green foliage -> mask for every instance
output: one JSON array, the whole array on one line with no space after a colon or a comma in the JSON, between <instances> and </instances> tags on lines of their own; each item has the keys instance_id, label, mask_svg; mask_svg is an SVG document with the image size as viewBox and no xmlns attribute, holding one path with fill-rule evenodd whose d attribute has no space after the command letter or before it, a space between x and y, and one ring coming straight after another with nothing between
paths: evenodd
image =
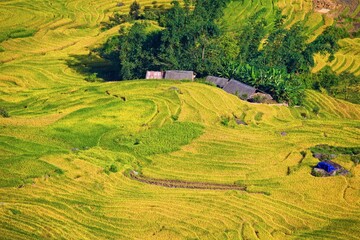
<instances>
[{"instance_id":1,"label":"green foliage","mask_svg":"<svg viewBox=\"0 0 360 240\"><path fill-rule=\"evenodd\" d=\"M358 87L360 83L360 76L356 76L352 73L347 72L343 72L338 76L339 80L335 86L332 86L333 90L330 91L335 94L333 94L333 96L355 103L359 104L360 102L360 88Z\"/></svg>"},{"instance_id":2,"label":"green foliage","mask_svg":"<svg viewBox=\"0 0 360 240\"><path fill-rule=\"evenodd\" d=\"M328 66L327 66L321 70L318 74L319 81L319 85L323 88L327 90L330 94L334 94L335 93L334 88L336 86L339 84L339 76Z\"/></svg>"},{"instance_id":3,"label":"green foliage","mask_svg":"<svg viewBox=\"0 0 360 240\"><path fill-rule=\"evenodd\" d=\"M261 9L261 10L257 12L251 17L249 19L247 23L243 28L238 39L239 39L238 45L240 46L240 52L238 56L238 59L241 64L252 63L260 56L260 52L259 47L266 34L266 29L265 31L266 24L265 20L262 18L259 19L259 17L265 9Z\"/></svg>"},{"instance_id":4,"label":"green foliage","mask_svg":"<svg viewBox=\"0 0 360 240\"><path fill-rule=\"evenodd\" d=\"M136 138L134 144L135 145L139 145L141 143L140 139Z\"/></svg>"},{"instance_id":5,"label":"green foliage","mask_svg":"<svg viewBox=\"0 0 360 240\"><path fill-rule=\"evenodd\" d=\"M318 115L320 111L320 107L316 105L317 106L314 106L312 110L314 114L315 113L317 115Z\"/></svg>"},{"instance_id":6,"label":"green foliage","mask_svg":"<svg viewBox=\"0 0 360 240\"><path fill-rule=\"evenodd\" d=\"M114 173L118 172L118 167L116 165L112 164L111 166L110 164L109 171Z\"/></svg>"},{"instance_id":7,"label":"green foliage","mask_svg":"<svg viewBox=\"0 0 360 240\"><path fill-rule=\"evenodd\" d=\"M272 95L278 102L287 102L291 105L300 105L304 97L304 90L309 80L304 81L302 74L309 75L311 69L314 65L313 54L318 53L326 53L333 54L339 47L336 41L346 36L343 29L335 27L327 28L313 43L308 43L308 38L305 34L306 30L302 22L297 23L288 28L284 27L284 17L279 9L275 12L273 22L267 23L263 17L266 9L262 8L249 18L237 34L231 33L222 33L215 22L221 17L228 0L196 0L192 9L189 0L182 7L178 1L173 1L171 8L163 12L161 18L154 13L156 3L145 9L150 19L156 19L161 29L149 31L149 25L136 23L126 31L123 27L120 31L120 36L111 38L97 52L103 57L119 65L119 79L134 79L143 78L147 70L162 70L171 69L194 70L198 77L217 74L229 78L234 78L260 89ZM331 72L324 72L321 80L318 85L330 91L338 82ZM134 1L129 15L133 19L139 17L140 6ZM269 26L273 26L268 35ZM348 87L344 92L349 92Z\"/></svg>"},{"instance_id":8,"label":"green foliage","mask_svg":"<svg viewBox=\"0 0 360 240\"><path fill-rule=\"evenodd\" d=\"M7 111L7 110L1 107L0 108L0 116L6 118L10 117L10 116Z\"/></svg>"},{"instance_id":9,"label":"green foliage","mask_svg":"<svg viewBox=\"0 0 360 240\"><path fill-rule=\"evenodd\" d=\"M136 1L134 1L130 6L129 16L134 20L135 20L139 19L140 15L140 11L141 7L139 3Z\"/></svg>"},{"instance_id":10,"label":"green foliage","mask_svg":"<svg viewBox=\"0 0 360 240\"><path fill-rule=\"evenodd\" d=\"M354 165L358 165L360 162L360 154L355 155L351 156L351 161L352 161L356 164Z\"/></svg>"},{"instance_id":11,"label":"green foliage","mask_svg":"<svg viewBox=\"0 0 360 240\"><path fill-rule=\"evenodd\" d=\"M307 87L317 90L325 89L329 95L355 103L360 103L360 94L358 86L360 83L360 77L348 72L344 72L338 75L328 66L326 66L317 73L316 74L306 75L307 81Z\"/></svg>"},{"instance_id":12,"label":"green foliage","mask_svg":"<svg viewBox=\"0 0 360 240\"><path fill-rule=\"evenodd\" d=\"M58 168L54 170L54 172L60 175L63 175L64 173L64 171L62 169Z\"/></svg>"},{"instance_id":13,"label":"green foliage","mask_svg":"<svg viewBox=\"0 0 360 240\"><path fill-rule=\"evenodd\" d=\"M284 28L281 24L275 24L276 28L271 32L264 45L262 50L261 55L257 61L257 65L264 65L268 67L284 69L289 73L309 72L310 69L313 65L313 54L308 52L307 43L307 38L304 34L304 28L301 23L297 23L289 29Z\"/></svg>"},{"instance_id":14,"label":"green foliage","mask_svg":"<svg viewBox=\"0 0 360 240\"><path fill-rule=\"evenodd\" d=\"M299 76L295 74L291 74L287 73L284 69L268 68L264 68L248 65L250 64L243 65L232 63L228 66L226 74L219 74L228 78L233 78L243 82L247 83L268 93L272 95L277 101L282 102L287 102L291 105L300 105L303 100L305 87L302 80Z\"/></svg>"},{"instance_id":15,"label":"green foliage","mask_svg":"<svg viewBox=\"0 0 360 240\"><path fill-rule=\"evenodd\" d=\"M9 39L22 38L30 37L34 35L37 31L37 30L29 28L18 28L14 29L11 29L4 31L0 33L0 43Z\"/></svg>"},{"instance_id":16,"label":"green foliage","mask_svg":"<svg viewBox=\"0 0 360 240\"><path fill-rule=\"evenodd\" d=\"M93 73L89 75L84 79L89 82L94 82L98 80L97 75L97 73Z\"/></svg>"},{"instance_id":17,"label":"green foliage","mask_svg":"<svg viewBox=\"0 0 360 240\"><path fill-rule=\"evenodd\" d=\"M263 112L259 112L255 115L254 119L257 121L261 121L262 120L262 116L265 114Z\"/></svg>"},{"instance_id":18,"label":"green foliage","mask_svg":"<svg viewBox=\"0 0 360 240\"><path fill-rule=\"evenodd\" d=\"M119 43L118 48L119 52L120 78L123 79L137 79L145 77L146 70L153 68L156 64L156 60L153 53L157 51L159 47L158 45L159 33L155 32L147 33L147 29L148 25L144 24L135 23L128 32L125 32L125 28L121 30L121 35L119 38Z\"/></svg>"},{"instance_id":19,"label":"green foliage","mask_svg":"<svg viewBox=\"0 0 360 240\"><path fill-rule=\"evenodd\" d=\"M220 123L225 126L229 126L230 121L230 117L228 116L223 115L222 117L221 115L221 119Z\"/></svg>"},{"instance_id":20,"label":"green foliage","mask_svg":"<svg viewBox=\"0 0 360 240\"><path fill-rule=\"evenodd\" d=\"M9 208L10 212L14 215L18 215L21 214L21 211L16 209L11 208L10 210Z\"/></svg>"},{"instance_id":21,"label":"green foliage","mask_svg":"<svg viewBox=\"0 0 360 240\"><path fill-rule=\"evenodd\" d=\"M324 32L316 38L313 42L309 44L309 51L312 53L330 54L329 59L329 61L332 61L334 57L334 53L338 51L340 48L338 42L340 39L348 37L349 35L345 29L337 27L338 26L331 26L326 28Z\"/></svg>"},{"instance_id":22,"label":"green foliage","mask_svg":"<svg viewBox=\"0 0 360 240\"><path fill-rule=\"evenodd\" d=\"M313 153L332 154L339 154L352 155L356 155L360 154L360 147L344 147L332 146L325 144L320 144L322 145L317 145L315 146L310 148L310 149Z\"/></svg>"},{"instance_id":23,"label":"green foliage","mask_svg":"<svg viewBox=\"0 0 360 240\"><path fill-rule=\"evenodd\" d=\"M226 53L231 51L231 38L228 39L229 44L225 43L218 47L218 41L213 40L221 33L214 21L221 16L223 7L224 8L229 0L213 0L209 1L199 0L195 2L194 10L190 10L190 6L181 7L178 1L172 2L172 7L157 20L162 29L155 31L147 31L148 25L136 23L128 30L122 28L120 31L120 36L110 39L100 48L95 50L101 56L119 64L120 79L131 79L142 78L148 69L158 70L167 69L182 69L195 70L200 76L219 69L226 57ZM220 51L223 57L219 60L215 58Z\"/></svg>"}]
</instances>

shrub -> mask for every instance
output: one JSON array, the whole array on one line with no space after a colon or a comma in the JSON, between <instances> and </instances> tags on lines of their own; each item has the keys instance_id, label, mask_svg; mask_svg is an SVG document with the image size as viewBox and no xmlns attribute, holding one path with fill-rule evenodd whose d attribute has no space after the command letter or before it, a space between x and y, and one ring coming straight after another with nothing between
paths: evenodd
<instances>
[{"instance_id":1,"label":"shrub","mask_svg":"<svg viewBox=\"0 0 360 240\"><path fill-rule=\"evenodd\" d=\"M247 94L242 94L240 97L240 99L245 100L247 100L248 96ZM238 95L237 93L236 95Z\"/></svg>"},{"instance_id":2,"label":"shrub","mask_svg":"<svg viewBox=\"0 0 360 240\"><path fill-rule=\"evenodd\" d=\"M351 161L352 161L356 164L354 165L358 165L360 162L360 154L356 155L351 156Z\"/></svg>"},{"instance_id":3,"label":"shrub","mask_svg":"<svg viewBox=\"0 0 360 240\"><path fill-rule=\"evenodd\" d=\"M260 103L264 103L266 100L267 99L263 96L259 95L255 95L251 100L253 101L251 102Z\"/></svg>"},{"instance_id":4,"label":"shrub","mask_svg":"<svg viewBox=\"0 0 360 240\"><path fill-rule=\"evenodd\" d=\"M172 115L171 118L175 121L179 120L178 119L178 115Z\"/></svg>"},{"instance_id":5,"label":"shrub","mask_svg":"<svg viewBox=\"0 0 360 240\"><path fill-rule=\"evenodd\" d=\"M312 112L313 110L313 114L314 112L317 116L319 114L320 108L319 106L314 106Z\"/></svg>"},{"instance_id":6,"label":"shrub","mask_svg":"<svg viewBox=\"0 0 360 240\"><path fill-rule=\"evenodd\" d=\"M118 169L116 165L112 164L109 168L109 171L114 173L118 172Z\"/></svg>"},{"instance_id":7,"label":"shrub","mask_svg":"<svg viewBox=\"0 0 360 240\"><path fill-rule=\"evenodd\" d=\"M54 172L60 175L64 174L64 171L62 169L58 168L54 170Z\"/></svg>"},{"instance_id":8,"label":"shrub","mask_svg":"<svg viewBox=\"0 0 360 240\"><path fill-rule=\"evenodd\" d=\"M136 138L134 144L135 145L139 145L141 143L140 139Z\"/></svg>"},{"instance_id":9,"label":"shrub","mask_svg":"<svg viewBox=\"0 0 360 240\"><path fill-rule=\"evenodd\" d=\"M89 75L84 79L88 82L93 82L97 81L98 77L97 79L97 73L93 73Z\"/></svg>"},{"instance_id":10,"label":"shrub","mask_svg":"<svg viewBox=\"0 0 360 240\"><path fill-rule=\"evenodd\" d=\"M4 108L0 108L0 116L1 116L5 118L6 118L10 117L8 113Z\"/></svg>"},{"instance_id":11,"label":"shrub","mask_svg":"<svg viewBox=\"0 0 360 240\"><path fill-rule=\"evenodd\" d=\"M230 121L230 117L226 116L221 116L221 124L225 126L228 126Z\"/></svg>"},{"instance_id":12,"label":"shrub","mask_svg":"<svg viewBox=\"0 0 360 240\"><path fill-rule=\"evenodd\" d=\"M257 121L261 121L262 119L262 117L264 113L263 112L259 112L255 115L254 119Z\"/></svg>"},{"instance_id":13,"label":"shrub","mask_svg":"<svg viewBox=\"0 0 360 240\"><path fill-rule=\"evenodd\" d=\"M300 113L301 117L306 118L307 118L307 114L305 112L301 112L303 113Z\"/></svg>"},{"instance_id":14,"label":"shrub","mask_svg":"<svg viewBox=\"0 0 360 240\"><path fill-rule=\"evenodd\" d=\"M21 213L21 211L16 209L10 209L10 212L14 215L22 214Z\"/></svg>"}]
</instances>

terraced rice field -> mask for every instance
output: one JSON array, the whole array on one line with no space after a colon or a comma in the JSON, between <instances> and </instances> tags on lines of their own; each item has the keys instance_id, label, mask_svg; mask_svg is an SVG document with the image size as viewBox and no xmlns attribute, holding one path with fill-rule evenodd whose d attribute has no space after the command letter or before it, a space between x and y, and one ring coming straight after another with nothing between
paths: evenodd
<instances>
[{"instance_id":1,"label":"terraced rice field","mask_svg":"<svg viewBox=\"0 0 360 240\"><path fill-rule=\"evenodd\" d=\"M220 24L224 30L238 32L245 20L262 9L260 16L270 23L273 21L275 9L279 7L282 11L282 14L286 16L285 25L290 27L295 23L299 21L304 21L310 41L314 40L318 35L322 33L325 28L334 24L334 20L331 16L314 11L313 2L312 0L281 0L277 1L269 0L256 0L252 1L233 1L225 11L225 15L220 22ZM341 41L341 46L344 48L335 55L335 61L328 63L327 61L327 57L320 55L316 56L316 65L313 71L317 72L326 65L331 66L333 70L339 73L346 71L352 72L356 75L360 75L360 69L359 38L351 39L348 38ZM354 18L360 9L360 6L350 14Z\"/></svg>"},{"instance_id":2,"label":"terraced rice field","mask_svg":"<svg viewBox=\"0 0 360 240\"><path fill-rule=\"evenodd\" d=\"M225 15L220 23L223 28L228 31L238 31L246 19L262 9L261 16L270 24L274 19L274 14L277 8L282 10L282 14L286 16L285 24L289 27L299 21L304 21L306 26L308 27L308 33L312 39L322 32L326 26L332 25L333 19L325 15L313 11L313 5L312 0L299 1L297 0L281 0L277 1L267 0L256 0L252 1L234 1L229 4L225 11Z\"/></svg>"},{"instance_id":3,"label":"terraced rice field","mask_svg":"<svg viewBox=\"0 0 360 240\"><path fill-rule=\"evenodd\" d=\"M360 41L359 37L354 39L344 39L339 42L342 48L339 52L335 54L335 60L331 62L327 62L322 56L315 56L316 66L313 70L315 72L319 70L326 65L330 65L332 69L338 73L342 72L347 71L354 73L356 75L360 75Z\"/></svg>"},{"instance_id":4,"label":"terraced rice field","mask_svg":"<svg viewBox=\"0 0 360 240\"><path fill-rule=\"evenodd\" d=\"M89 49L117 32L116 28L102 32L99 24L117 9L117 1L9 1L0 2L0 32L11 29L33 29L32 36L12 37L0 43L4 50L0 54L0 106L8 110L11 118L0 118L0 239L347 239L360 239L360 168L344 157L337 160L352 173L352 177L339 176L327 178L315 178L309 173L317 161L307 149L312 146L323 143L342 146L360 146L360 107L311 91L307 92L307 100L303 108L289 108L284 106L252 104L245 102L214 87L198 83L166 81L134 81L99 83L84 82L85 75L68 64L89 53ZM161 186L134 180L129 177L130 171L136 171L151 179L201 184L209 186L238 186L240 189L197 189ZM225 115L231 119L228 126L221 125L221 119ZM242 119L249 125L236 125L235 117ZM311 111L315 105L321 107L318 116ZM25 31L11 30L12 34ZM307 152L304 158L300 151Z\"/></svg>"}]
</instances>

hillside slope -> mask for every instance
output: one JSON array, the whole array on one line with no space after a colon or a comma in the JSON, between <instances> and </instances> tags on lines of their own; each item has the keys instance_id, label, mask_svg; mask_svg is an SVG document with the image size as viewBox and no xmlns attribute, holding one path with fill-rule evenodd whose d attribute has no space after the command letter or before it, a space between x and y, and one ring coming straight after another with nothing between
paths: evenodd
<instances>
[{"instance_id":1,"label":"hillside slope","mask_svg":"<svg viewBox=\"0 0 360 240\"><path fill-rule=\"evenodd\" d=\"M0 226L4 239L31 239L63 237L69 239L83 238L126 239L182 239L189 238L212 239L236 239L241 236L245 238L257 236L261 239L305 238L330 237L328 229L339 239L358 239L357 228L360 221L360 211L359 166L355 167L349 159L340 159L342 164L352 171L354 177L315 178L310 173L312 168L317 162L306 149L320 143L343 146L358 146L360 107L312 92L307 93L311 98L304 108L292 108L246 103L214 87L196 83L184 83L168 81L129 81L120 83L92 84L84 83L77 86L37 90L11 95L17 102L6 102L12 118L0 118L1 132L1 209ZM236 183L247 187L247 191L196 190L167 188L140 183L122 174L129 170L140 171L144 176L161 179L231 184ZM310 112L314 104L321 107L319 117ZM242 118L248 125L236 125L233 115ZM222 116L229 116L231 120L228 127L221 124ZM109 171L111 165L116 165L117 173ZM301 151L307 152L306 158L302 158ZM300 113L308 113L305 120ZM26 105L26 110L16 110Z\"/></svg>"},{"instance_id":2,"label":"hillside slope","mask_svg":"<svg viewBox=\"0 0 360 240\"><path fill-rule=\"evenodd\" d=\"M285 25L289 27L299 21L303 21L307 29L306 31L310 41L314 40L327 27L333 25L339 15L344 17L341 22L351 22L358 27L360 21L359 16L360 6L357 0L353 1L316 1L320 3L326 3L331 2L337 6L328 13L323 13L314 5L314 1L292 0L281 0L277 1L267 0L255 0L253 1L232 1L225 11L225 15L219 23L224 30L229 31L238 32L244 22L251 16L257 12L261 12L260 16L264 18L268 23L272 23L276 9L278 8L282 10L282 14L286 16ZM327 56L317 55L315 59L316 65L312 72L317 72L326 65L330 65L332 69L338 73L346 71L352 72L356 75L360 75L359 38L346 38L340 42L342 49L335 55L335 59L331 62L327 62ZM353 20L348 20L349 16Z\"/></svg>"},{"instance_id":3,"label":"hillside slope","mask_svg":"<svg viewBox=\"0 0 360 240\"><path fill-rule=\"evenodd\" d=\"M337 176L326 178L316 178L310 174L312 167L319 161L312 157L308 148L318 144L342 146L360 146L360 107L313 91L308 91L304 107L295 108L273 105L250 104L224 92L220 89L199 83L143 80L102 83L89 83L85 81L81 59L89 54L89 49L117 32L117 28L102 32L99 24L118 8L117 1L36 1L21 0L0 2L0 32L9 31L0 46L4 49L0 54L0 106L7 110L10 118L0 118L0 239L266 239L360 239L358 228L360 221L360 167L354 165L347 156L337 157L338 162L351 171L352 177ZM129 177L129 171L135 171L149 178L190 182L233 185L246 187L246 191L205 189L169 188L139 182ZM312 112L315 105L320 107L319 115ZM241 120L248 125L238 125L235 120ZM12 16L22 16L15 23Z\"/></svg>"}]
</instances>

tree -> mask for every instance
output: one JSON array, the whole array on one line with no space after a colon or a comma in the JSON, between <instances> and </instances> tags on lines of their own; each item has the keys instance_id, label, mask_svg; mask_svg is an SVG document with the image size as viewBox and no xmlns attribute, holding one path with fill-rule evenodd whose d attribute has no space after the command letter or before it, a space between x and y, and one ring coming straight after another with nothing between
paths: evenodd
<instances>
[{"instance_id":1,"label":"tree","mask_svg":"<svg viewBox=\"0 0 360 240\"><path fill-rule=\"evenodd\" d=\"M328 93L332 94L336 94L337 91L336 90L334 87L338 85L339 81L339 76L332 70L330 66L326 66L318 73L320 86L328 91Z\"/></svg>"},{"instance_id":2,"label":"tree","mask_svg":"<svg viewBox=\"0 0 360 240\"><path fill-rule=\"evenodd\" d=\"M139 3L136 1L134 1L130 6L129 16L134 20L135 20L139 19L140 15L140 11L141 7Z\"/></svg>"},{"instance_id":3,"label":"tree","mask_svg":"<svg viewBox=\"0 0 360 240\"><path fill-rule=\"evenodd\" d=\"M130 79L143 78L149 64L150 55L152 55L148 52L152 50L146 48L148 39L148 36L146 32L146 24L135 23L127 33L124 28L121 30L121 34L119 38L119 55L120 75L119 73L121 79Z\"/></svg>"},{"instance_id":4,"label":"tree","mask_svg":"<svg viewBox=\"0 0 360 240\"><path fill-rule=\"evenodd\" d=\"M266 27L266 21L262 18L259 19L259 17L265 9L261 9L261 10L254 14L243 28L239 37L239 42L238 42L240 49L240 53L238 57L239 62L243 64L250 63L248 64L253 64L257 61L260 54L259 48L262 40L263 40L266 34L265 25Z\"/></svg>"},{"instance_id":5,"label":"tree","mask_svg":"<svg viewBox=\"0 0 360 240\"><path fill-rule=\"evenodd\" d=\"M316 38L313 42L309 44L308 49L309 47L309 52L313 53L330 54L328 60L331 61L334 59L334 55L340 48L338 41L341 39L349 36L345 29L334 26L330 26L325 29L323 33Z\"/></svg>"}]
</instances>

